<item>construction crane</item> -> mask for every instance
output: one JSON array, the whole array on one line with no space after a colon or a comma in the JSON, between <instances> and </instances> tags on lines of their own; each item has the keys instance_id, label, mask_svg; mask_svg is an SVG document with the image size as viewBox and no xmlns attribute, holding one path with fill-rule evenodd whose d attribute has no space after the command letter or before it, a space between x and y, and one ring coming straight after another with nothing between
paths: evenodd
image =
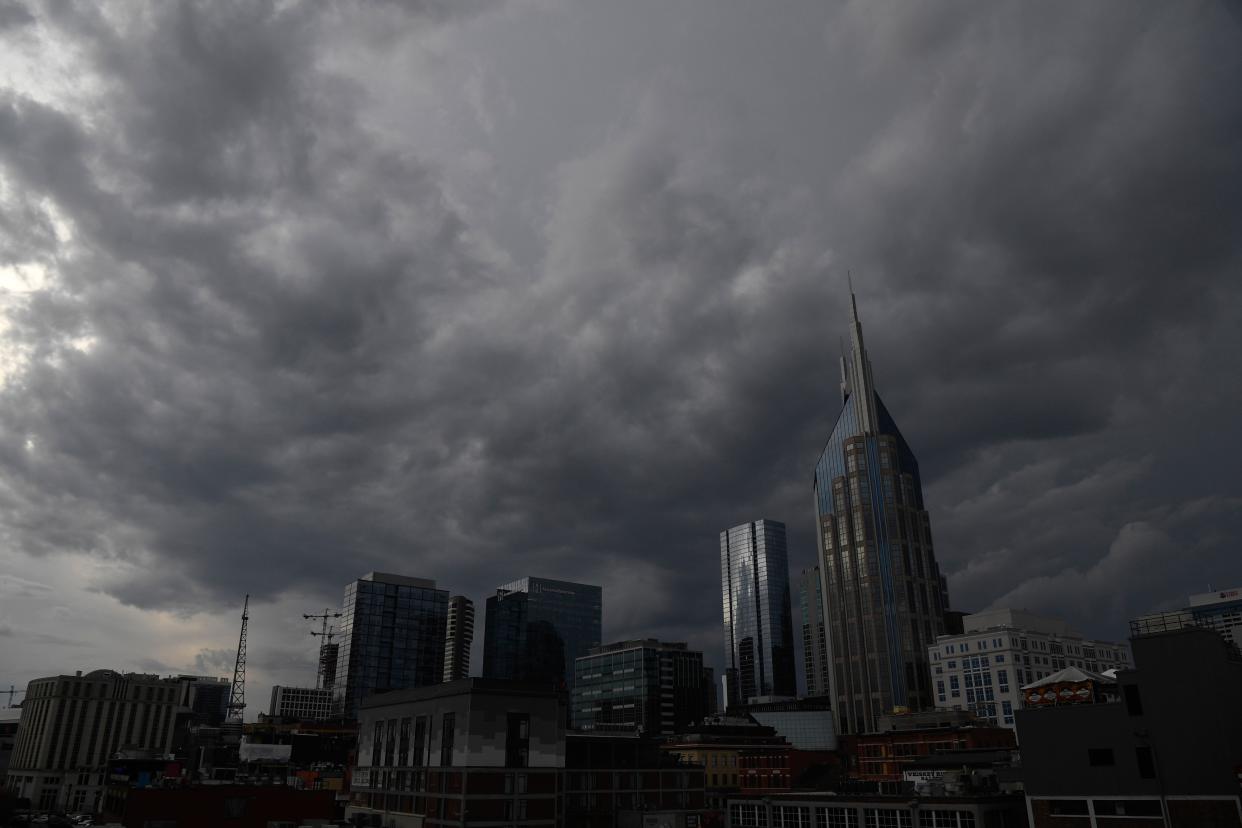
<instances>
[{"instance_id":1,"label":"construction crane","mask_svg":"<svg viewBox=\"0 0 1242 828\"><path fill-rule=\"evenodd\" d=\"M245 682L248 612L248 601L249 595L247 594L244 602L239 639L229 705L226 718L240 722L245 705Z\"/></svg>"},{"instance_id":2,"label":"construction crane","mask_svg":"<svg viewBox=\"0 0 1242 828\"><path fill-rule=\"evenodd\" d=\"M320 631L311 631L311 635L320 638L320 654L317 671L316 689L321 689L332 679L326 675L327 652L336 633L333 627L329 626L329 619L342 617L342 613L325 608L325 612L318 614L303 614L304 619L320 619L322 622Z\"/></svg>"}]
</instances>

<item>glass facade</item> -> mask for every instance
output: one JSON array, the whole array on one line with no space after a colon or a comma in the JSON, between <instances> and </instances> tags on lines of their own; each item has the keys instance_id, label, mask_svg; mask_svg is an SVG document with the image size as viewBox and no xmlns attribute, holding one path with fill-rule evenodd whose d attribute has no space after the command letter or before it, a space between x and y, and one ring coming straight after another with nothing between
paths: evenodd
<instances>
[{"instance_id":1,"label":"glass facade","mask_svg":"<svg viewBox=\"0 0 1242 828\"><path fill-rule=\"evenodd\" d=\"M872 732L879 716L897 708L925 709L933 706L925 649L943 632L947 597L934 555L929 517L924 507L917 460L873 386L871 372L855 308L850 359L842 359L842 411L815 468L813 487L817 518L823 605L829 632L827 643L832 691L841 733Z\"/></svg>"},{"instance_id":2,"label":"glass facade","mask_svg":"<svg viewBox=\"0 0 1242 828\"><path fill-rule=\"evenodd\" d=\"M808 696L827 696L830 692L829 667L826 624L823 609L821 574L819 566L802 571L798 581L799 602L802 624L802 636L805 678Z\"/></svg>"},{"instance_id":3,"label":"glass facade","mask_svg":"<svg viewBox=\"0 0 1242 828\"><path fill-rule=\"evenodd\" d=\"M663 643L651 640L625 642L594 648L591 653L575 660L575 679L572 696L571 721L573 727L580 730L637 731L650 735L679 733L690 723L700 721L707 714L704 681L711 678L703 671L703 653L686 649L685 643Z\"/></svg>"},{"instance_id":4,"label":"glass facade","mask_svg":"<svg viewBox=\"0 0 1242 828\"><path fill-rule=\"evenodd\" d=\"M602 621L602 587L535 577L528 577L502 586L486 602L483 676L488 677L552 683L572 689L574 679L574 660L600 644Z\"/></svg>"},{"instance_id":5,"label":"glass facade","mask_svg":"<svg viewBox=\"0 0 1242 828\"><path fill-rule=\"evenodd\" d=\"M726 648L726 673L727 705L734 705L756 696L796 695L796 681L785 525L777 521L759 520L737 526L720 533L724 637Z\"/></svg>"},{"instance_id":6,"label":"glass facade","mask_svg":"<svg viewBox=\"0 0 1242 828\"><path fill-rule=\"evenodd\" d=\"M377 692L416 687L439 683L443 672L449 592L435 587L435 581L372 572L345 588L341 633L334 688L343 716L355 719L360 699Z\"/></svg>"}]
</instances>

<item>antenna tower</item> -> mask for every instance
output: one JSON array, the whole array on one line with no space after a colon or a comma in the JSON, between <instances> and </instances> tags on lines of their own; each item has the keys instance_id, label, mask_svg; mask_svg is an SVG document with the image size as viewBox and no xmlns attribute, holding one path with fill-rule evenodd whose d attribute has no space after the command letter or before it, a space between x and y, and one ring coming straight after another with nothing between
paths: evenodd
<instances>
[{"instance_id":1,"label":"antenna tower","mask_svg":"<svg viewBox=\"0 0 1242 828\"><path fill-rule=\"evenodd\" d=\"M245 682L248 610L248 593L244 602L240 633L230 699L227 714L228 718L240 721L245 704Z\"/></svg>"},{"instance_id":2,"label":"antenna tower","mask_svg":"<svg viewBox=\"0 0 1242 828\"><path fill-rule=\"evenodd\" d=\"M332 643L332 639L336 634L334 628L330 627L328 623L329 618L341 618L343 613L333 612L326 607L324 613L316 614L303 614L304 619L320 619L322 623L320 631L311 631L311 635L320 638L320 657L318 662L316 688L320 690L329 679L325 674L325 648Z\"/></svg>"}]
</instances>

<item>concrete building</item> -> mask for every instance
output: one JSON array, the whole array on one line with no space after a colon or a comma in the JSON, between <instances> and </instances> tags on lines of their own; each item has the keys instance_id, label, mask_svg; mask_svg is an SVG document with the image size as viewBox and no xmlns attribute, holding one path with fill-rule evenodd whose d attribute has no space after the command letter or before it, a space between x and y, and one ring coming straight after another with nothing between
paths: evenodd
<instances>
[{"instance_id":1,"label":"concrete building","mask_svg":"<svg viewBox=\"0 0 1242 828\"><path fill-rule=\"evenodd\" d=\"M598 586L534 577L526 577L501 586L486 602L483 676L489 678L543 683L556 687L571 688L574 681L574 660L601 643L602 615L602 589Z\"/></svg>"},{"instance_id":2,"label":"concrete building","mask_svg":"<svg viewBox=\"0 0 1242 828\"><path fill-rule=\"evenodd\" d=\"M231 692L231 681L223 677L217 677L181 674L176 676L177 680L189 685L189 703L192 712L191 723L197 726L218 727L225 721Z\"/></svg>"},{"instance_id":3,"label":"concrete building","mask_svg":"<svg viewBox=\"0 0 1242 828\"><path fill-rule=\"evenodd\" d=\"M575 660L575 678L571 701L571 724L578 731L634 731L654 736L673 734L705 718L703 653L687 649L686 643L667 643L647 639L621 642L592 648L589 653Z\"/></svg>"},{"instance_id":4,"label":"concrete building","mask_svg":"<svg viewBox=\"0 0 1242 828\"><path fill-rule=\"evenodd\" d=\"M1160 627L1171 629L1194 625L1216 630L1228 643L1242 648L1242 587L1192 595L1188 598L1188 607L1176 610L1151 614L1138 619L1150 628Z\"/></svg>"},{"instance_id":5,"label":"concrete building","mask_svg":"<svg viewBox=\"0 0 1242 828\"><path fill-rule=\"evenodd\" d=\"M469 677L475 618L474 604L468 597L456 595L449 598L446 633L444 665L442 681L449 682Z\"/></svg>"},{"instance_id":6,"label":"concrete building","mask_svg":"<svg viewBox=\"0 0 1242 828\"><path fill-rule=\"evenodd\" d=\"M496 824L530 826L560 825L560 774L565 765L565 696L544 685L473 678L413 690L397 691L371 697L360 706L358 754L347 816L381 820L383 825L399 828Z\"/></svg>"},{"instance_id":7,"label":"concrete building","mask_svg":"<svg viewBox=\"0 0 1242 828\"><path fill-rule=\"evenodd\" d=\"M1139 620L1131 625L1134 668L1117 672L1117 694L1088 695L1083 703L1045 705L1017 712L1025 789L1032 828L1095 828L1099 826L1147 825L1186 828L1242 826L1242 804L1238 778L1242 757L1242 656L1217 632L1196 626L1168 629Z\"/></svg>"},{"instance_id":8,"label":"concrete building","mask_svg":"<svg viewBox=\"0 0 1242 828\"><path fill-rule=\"evenodd\" d=\"M826 620L824 608L820 567L815 566L803 570L798 580L798 595L800 608L805 680L807 695L812 697L829 696L831 692L830 664Z\"/></svg>"},{"instance_id":9,"label":"concrete building","mask_svg":"<svg viewBox=\"0 0 1242 828\"><path fill-rule=\"evenodd\" d=\"M827 621L831 692L840 733L864 733L874 730L879 717L897 708L923 709L935 706L927 663L928 646L944 633L944 614L948 607L947 591L936 561L929 517L924 505L918 462L876 390L854 299L851 292L851 348L849 358L842 357L842 410L814 469L813 485L824 617Z\"/></svg>"},{"instance_id":10,"label":"concrete building","mask_svg":"<svg viewBox=\"0 0 1242 828\"><path fill-rule=\"evenodd\" d=\"M432 685L442 680L449 593L437 588L434 580L372 572L345 586L343 613L333 689L341 715L353 718L361 700L374 693Z\"/></svg>"},{"instance_id":11,"label":"concrete building","mask_svg":"<svg viewBox=\"0 0 1242 828\"><path fill-rule=\"evenodd\" d=\"M660 740L633 734L577 733L566 734L566 767L564 775L564 825L576 828L618 828L625 825L704 825L705 775L702 765L683 762L660 748ZM642 817L655 818L655 822L642 822Z\"/></svg>"},{"instance_id":12,"label":"concrete building","mask_svg":"<svg viewBox=\"0 0 1242 828\"><path fill-rule=\"evenodd\" d=\"M760 519L730 528L719 535L722 582L722 608L726 657L725 668L726 708L757 696L793 696L797 690L785 524L778 521Z\"/></svg>"},{"instance_id":13,"label":"concrete building","mask_svg":"<svg viewBox=\"0 0 1242 828\"><path fill-rule=\"evenodd\" d=\"M1025 611L998 609L964 616L964 634L939 636L927 651L935 694L935 708L943 710L967 710L994 724L1013 729L1015 724L1014 712L1022 707L1022 687L1068 667L1073 667L1096 673L1111 669L1125 669L1131 662L1126 644L1084 638L1061 620L1042 617Z\"/></svg>"},{"instance_id":14,"label":"concrete building","mask_svg":"<svg viewBox=\"0 0 1242 828\"><path fill-rule=\"evenodd\" d=\"M19 729L7 773L7 786L40 810L98 811L106 782L104 772L108 759L121 750L160 756L172 754L175 742L190 722L193 682L144 674L121 674L105 669L84 674L64 675L30 681L21 710Z\"/></svg>"},{"instance_id":15,"label":"concrete building","mask_svg":"<svg viewBox=\"0 0 1242 828\"><path fill-rule=\"evenodd\" d=\"M334 697L331 689L319 688L303 688L277 685L272 688L269 716L298 721L324 721L334 716Z\"/></svg>"},{"instance_id":16,"label":"concrete building","mask_svg":"<svg viewBox=\"0 0 1242 828\"><path fill-rule=\"evenodd\" d=\"M825 828L1025 828L1021 796L992 795L915 798L908 795L839 795L821 792L791 793L750 797L731 797L728 801L728 826L775 826L779 828L786 826Z\"/></svg>"}]
</instances>

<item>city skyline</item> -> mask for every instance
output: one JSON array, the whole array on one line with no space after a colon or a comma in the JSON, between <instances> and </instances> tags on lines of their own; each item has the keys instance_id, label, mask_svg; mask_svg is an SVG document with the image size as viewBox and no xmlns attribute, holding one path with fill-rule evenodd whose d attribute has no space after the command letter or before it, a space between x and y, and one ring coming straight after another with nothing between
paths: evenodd
<instances>
[{"instance_id":1,"label":"city skyline","mask_svg":"<svg viewBox=\"0 0 1242 828\"><path fill-rule=\"evenodd\" d=\"M1064 618L1084 634L1116 641L1134 616L1180 608L1212 585L1242 586L1242 489L1224 458L1239 454L1239 286L1242 108L1231 82L1242 70L1232 6L1111 2L1050 12L1007 1L930 8L792 1L777 15L751 4L555 3L354 4L337 14L310 3L53 6L9 0L0 4L0 657L0 688L83 669L230 676L242 597L251 593L247 697L253 714L273 686L314 687L317 645L302 614L338 605L342 585L372 570L427 578L476 602L524 572L604 587L603 640L681 640L721 667L717 531L763 514L787 524L790 576L814 564L817 535L806 486L838 406L834 365L853 281L887 404L916 450L940 566L957 610L1001 605Z\"/></svg>"}]
</instances>

